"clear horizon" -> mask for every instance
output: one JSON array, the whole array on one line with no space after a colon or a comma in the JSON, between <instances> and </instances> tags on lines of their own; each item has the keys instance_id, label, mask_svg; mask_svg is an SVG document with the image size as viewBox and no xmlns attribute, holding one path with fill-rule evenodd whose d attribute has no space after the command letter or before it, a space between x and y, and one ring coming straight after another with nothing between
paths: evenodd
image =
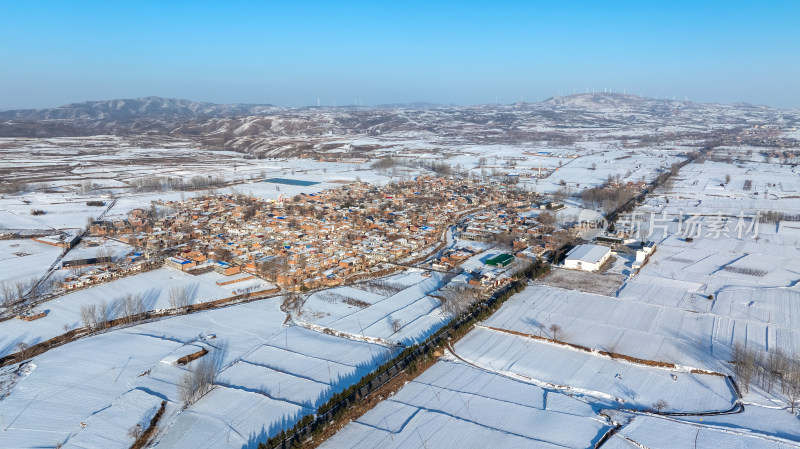
<instances>
[{"instance_id":1,"label":"clear horizon","mask_svg":"<svg viewBox=\"0 0 800 449\"><path fill-rule=\"evenodd\" d=\"M685 99L700 103L752 103L784 108L800 108L800 60L796 56L800 35L793 22L800 14L800 3L777 1L766 6L747 2L674 2L667 5L645 5L637 2L548 4L507 2L495 3L459 2L384 4L353 2L343 6L312 2L273 5L231 1L222 6L208 2L140 2L133 4L42 2L3 2L0 6L0 49L5 69L0 72L0 110L53 107L86 101L155 96L218 103L267 103L288 107L362 104L367 105L420 102L461 105L541 101L552 96L604 90L653 98Z\"/></svg>"}]
</instances>

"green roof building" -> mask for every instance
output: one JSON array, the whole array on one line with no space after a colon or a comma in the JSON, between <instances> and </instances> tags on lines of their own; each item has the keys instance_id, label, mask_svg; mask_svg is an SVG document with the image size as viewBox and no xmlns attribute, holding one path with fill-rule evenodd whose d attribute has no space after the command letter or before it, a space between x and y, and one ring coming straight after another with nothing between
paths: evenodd
<instances>
[{"instance_id":1,"label":"green roof building","mask_svg":"<svg viewBox=\"0 0 800 449\"><path fill-rule=\"evenodd\" d=\"M486 264L491 266L504 267L510 264L514 259L514 257L508 254L500 254L486 261Z\"/></svg>"}]
</instances>

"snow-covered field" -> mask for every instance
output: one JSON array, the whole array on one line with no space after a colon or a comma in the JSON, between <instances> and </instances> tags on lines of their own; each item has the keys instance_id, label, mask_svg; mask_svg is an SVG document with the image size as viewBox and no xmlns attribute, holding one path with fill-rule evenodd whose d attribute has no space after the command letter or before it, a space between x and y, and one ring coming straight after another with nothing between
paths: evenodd
<instances>
[{"instance_id":1,"label":"snow-covered field","mask_svg":"<svg viewBox=\"0 0 800 449\"><path fill-rule=\"evenodd\" d=\"M357 420L351 423L322 445L326 448L384 448L449 448L480 447L581 448L590 447L610 429L610 424L596 414L590 405L560 393L545 390L534 385L470 366L452 358L440 361L394 395Z\"/></svg>"},{"instance_id":2,"label":"snow-covered field","mask_svg":"<svg viewBox=\"0 0 800 449\"><path fill-rule=\"evenodd\" d=\"M26 282L33 278L38 280L46 273L62 252L61 248L41 243L28 239L15 239L13 240L0 240L0 281L16 282L21 281Z\"/></svg>"},{"instance_id":3,"label":"snow-covered field","mask_svg":"<svg viewBox=\"0 0 800 449\"><path fill-rule=\"evenodd\" d=\"M317 314L326 325L362 336L349 340L299 326L283 325L286 314L280 311L280 297L117 329L79 340L35 357L29 375L19 379L8 397L0 402L0 414L6 418L4 432L0 433L0 447L54 446L65 441L64 447L120 447L131 443L125 432L138 422L146 426L162 399L168 401L167 412L160 422L155 447L254 447L269 436L292 425L302 416L313 412L333 394L347 387L388 359L398 349L368 342L369 337L390 337L410 344L426 337L447 319L437 311L438 302L425 294L440 287L441 278L412 271L385 278L387 282L407 288L387 297L346 286L336 290L366 300L374 299L374 305L354 310L350 306L310 300L302 316ZM149 308L166 307L166 285L196 285L196 302L217 298L232 286L217 287L214 281L223 276L212 273L196 276L164 268L67 295L48 303L49 316L32 322L13 320L0 323L5 348L9 352L18 341L35 342L63 332L62 324L79 325L79 305L111 298L124 292L142 292ZM176 359L206 348L218 368L215 388L183 411L176 384L189 367L175 365ZM397 316L406 323L402 331L392 337L388 316ZM364 323L363 334L356 324ZM17 366L4 368L11 373Z\"/></svg>"},{"instance_id":4,"label":"snow-covered field","mask_svg":"<svg viewBox=\"0 0 800 449\"><path fill-rule=\"evenodd\" d=\"M66 294L37 307L37 310L48 311L45 317L32 321L13 319L0 323L0 338L1 356L15 351L14 347L19 343L34 344L54 337L74 328L84 326L80 314L81 306L97 305L104 302L108 307L108 319L122 318L122 302L127 294L141 296L145 310L169 309L169 294L172 287L186 288L190 296L190 303L195 304L234 296L233 289L252 287L256 290L274 289L273 285L259 279L248 280L233 284L220 286L215 282L227 280L226 276L213 272L195 276L170 268L162 268L155 270L123 278Z\"/></svg>"},{"instance_id":5,"label":"snow-covered field","mask_svg":"<svg viewBox=\"0 0 800 449\"><path fill-rule=\"evenodd\" d=\"M401 274L387 278L391 283L409 287L394 294L379 294L363 290L369 288L368 284L335 288L314 294L305 302L303 319L318 325L349 333L384 339L405 345L423 340L447 322L451 317L442 313L439 300L428 295L444 285L441 273L429 273L419 270L410 270ZM360 307L342 302L343 297L363 302L362 306L369 303L369 307ZM399 323L399 330L395 330L393 326L394 319Z\"/></svg>"},{"instance_id":6,"label":"snow-covered field","mask_svg":"<svg viewBox=\"0 0 800 449\"><path fill-rule=\"evenodd\" d=\"M485 369L499 372L557 388L564 387L569 394L586 397L592 402L609 402L612 406L646 410L661 399L670 404L662 411L690 413L730 410L738 397L724 377L661 369L616 360L525 337L479 327L455 345L455 354L467 361Z\"/></svg>"},{"instance_id":7,"label":"snow-covered field","mask_svg":"<svg viewBox=\"0 0 800 449\"><path fill-rule=\"evenodd\" d=\"M798 447L796 442L788 441L781 438L749 433L745 431L735 431L723 428L718 428L701 423L697 424L691 424L675 420L651 416L640 416L633 419L629 424L625 426L606 443L602 448L621 449L632 449L644 447L655 449L688 448L713 449L724 448L785 449Z\"/></svg>"},{"instance_id":8,"label":"snow-covered field","mask_svg":"<svg viewBox=\"0 0 800 449\"><path fill-rule=\"evenodd\" d=\"M298 327L282 327L284 314L279 311L277 299L167 319L109 332L60 347L35 358L36 368L14 388L12 394L0 403L6 426L0 437L1 447L54 446L61 442L98 441L99 437L123 442L128 428L152 416L140 412L152 411L150 405L165 398L170 401L167 414L160 425L159 447L242 447L250 436L260 433L263 428L271 432L291 424L299 417L310 412L331 393L358 379L390 355L390 350L377 345L341 339ZM208 348L220 368L215 389L186 410L181 411L176 382L187 369L171 363L179 357L197 351L202 347ZM122 422L117 413L129 414L138 407L134 421ZM115 427L108 423L109 416L115 416ZM234 435L228 440L228 429L233 429ZM144 399L149 405L141 408ZM213 334L213 339L201 338Z\"/></svg>"},{"instance_id":9,"label":"snow-covered field","mask_svg":"<svg viewBox=\"0 0 800 449\"><path fill-rule=\"evenodd\" d=\"M800 228L795 221L762 222L755 228L755 211L800 214L800 180L793 166L760 162L708 162L686 165L672 183L652 194L636 211L640 219L657 213L653 236L645 220L640 237L656 241L658 249L639 272L622 271L624 284L603 295L575 291L568 281L560 283L565 289L536 283L509 300L497 312L454 345L454 355L447 355L428 371L329 440L326 447L434 447L465 447L508 444L514 447L549 447L558 431L575 428L575 435L582 435L579 424L566 422L536 431L537 443L520 438L528 434L500 426L493 418L498 413L511 423L519 413L511 405L474 407L465 394L453 400L456 409L448 409L439 402L449 399L434 387L422 388L456 364L483 371L483 375L516 381L484 395L496 402L509 397L527 401L526 389L534 387L547 391L546 397L569 397L595 411L603 410L622 428L601 446L605 448L724 448L733 447L778 448L800 447L800 425L787 404L787 398L776 388L769 394L757 386L742 387L744 412L731 414L713 414L736 408L739 396L727 377L690 372L693 368L733 375L732 348L738 343L762 352L777 349L790 354L800 355L800 249ZM702 232L688 242L677 226L694 214ZM598 350L677 366L658 367L605 357ZM592 447L598 440L585 435L579 441L557 442L564 447ZM519 334L552 338L589 348L590 352L529 337ZM664 413L713 413L709 416L659 416L646 413L657 406ZM579 164L581 157L556 171L558 177ZM566 184L591 182L575 173ZM544 417L529 421L534 423L549 422ZM445 415L430 416L433 409Z\"/></svg>"},{"instance_id":10,"label":"snow-covered field","mask_svg":"<svg viewBox=\"0 0 800 449\"><path fill-rule=\"evenodd\" d=\"M800 214L800 179L795 165L764 161L758 154L730 161L691 163L635 210L641 216L667 217L651 237L659 247L637 274L622 259L613 267L614 277L595 294L576 291L563 269L558 286L535 284L511 299L422 375L329 440L325 447L593 447L617 422L624 425L602 448L742 447L777 448L800 446L800 427L780 394L752 389L745 393L743 414L667 418L640 413L663 400L667 412L718 412L733 408L737 397L727 377L689 372L695 368L731 374L731 347L739 342L763 352L773 348L800 355L800 226L797 221L762 222L754 239L749 217L757 211ZM399 346L421 341L449 321L434 294L445 283L441 274L412 270L386 278L390 289L358 284L313 293L290 321L280 309L281 297L119 328L61 346L0 372L2 386L0 447L128 447L132 441L126 431L137 423L146 426L163 399L169 402L152 447L214 447L251 448L286 428L393 355ZM105 212L107 207L86 205L87 201L116 201L106 216L121 217L156 200L177 200L209 190L138 192L133 186L149 178L219 177L232 186L210 189L222 193L234 191L267 199L310 193L357 180L383 184L430 172L409 162L447 162L457 173L519 179L517 186L541 193L566 192L569 207L562 216L578 211L580 192L617 176L622 183L652 180L704 143L678 139L670 145L630 148L630 133L657 131L575 127L574 143L476 144L460 138L444 139L425 130L330 140L332 153L346 154L355 146L375 146L374 156L395 155L404 163L375 171L364 158L344 163L305 159L253 159L238 153L202 151L176 143L167 148L94 148L119 144L117 137L1 141L0 168L16 170L29 184L23 193L0 195L0 231L78 229ZM35 344L81 325L80 307L106 302L113 318L126 294L141 295L147 310L166 309L171 286L188 287L194 304L232 296L234 287L271 287L260 279L219 287L222 275L211 273L195 276L163 268L61 296L39 306L48 316L28 323L17 319L0 322L0 357L16 350L18 343ZM0 280L16 281L42 277L61 253L61 249L26 240L0 240ZM180 367L176 360L206 348L218 371L214 389L183 410L176 383L199 360ZM518 334L554 337L551 325L558 325L558 340L599 350L679 365L672 369L623 361ZM678 220L697 214L704 234L690 242L678 235ZM122 257L131 247L110 242L101 247L77 247L68 258L94 257L101 248ZM479 250L462 268L478 270L496 249L480 243L450 242ZM320 182L311 186L293 186L262 181L273 177ZM727 236L707 237L705 233L719 222L719 213L728 227ZM690 125L666 127L658 132L692 131ZM532 122L524 129L548 131ZM744 225L746 235L738 236L736 225Z\"/></svg>"}]
</instances>

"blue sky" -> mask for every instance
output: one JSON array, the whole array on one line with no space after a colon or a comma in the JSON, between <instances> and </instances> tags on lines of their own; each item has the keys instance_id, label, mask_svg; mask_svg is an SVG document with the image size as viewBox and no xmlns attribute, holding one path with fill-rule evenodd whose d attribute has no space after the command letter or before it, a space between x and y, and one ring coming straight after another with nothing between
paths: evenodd
<instances>
[{"instance_id":1,"label":"blue sky","mask_svg":"<svg viewBox=\"0 0 800 449\"><path fill-rule=\"evenodd\" d=\"M747 2L653 1L609 2L593 1L455 2L367 2L255 1L251 2L155 1L120 2L0 0L0 109L55 106L71 102L156 95L222 103L243 102L296 106L315 104L375 104L419 101L464 104L542 100L557 94L609 89L652 97L687 98L700 102L748 102L783 107L800 107L800 1Z\"/></svg>"}]
</instances>

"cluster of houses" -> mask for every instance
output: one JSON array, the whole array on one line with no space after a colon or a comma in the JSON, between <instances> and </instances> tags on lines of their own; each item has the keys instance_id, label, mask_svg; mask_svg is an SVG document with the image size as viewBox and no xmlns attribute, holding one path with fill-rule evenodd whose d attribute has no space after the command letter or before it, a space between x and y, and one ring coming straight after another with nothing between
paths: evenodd
<instances>
[{"instance_id":1,"label":"cluster of houses","mask_svg":"<svg viewBox=\"0 0 800 449\"><path fill-rule=\"evenodd\" d=\"M106 282L121 276L122 273L115 267L106 265L99 265L85 268L84 270L78 270L66 276L57 282L58 287L65 290L72 290L85 287L99 283Z\"/></svg>"},{"instance_id":2,"label":"cluster of houses","mask_svg":"<svg viewBox=\"0 0 800 449\"><path fill-rule=\"evenodd\" d=\"M512 246L513 250L520 256L532 259L541 256L548 251L556 250L566 242L574 238L578 230L578 227L565 227L540 219L539 213L551 214L564 206L556 203L531 204L531 202L515 201L491 209L487 209L478 214L472 215L463 223L460 235L462 239L481 242L502 244Z\"/></svg>"},{"instance_id":3,"label":"cluster of houses","mask_svg":"<svg viewBox=\"0 0 800 449\"><path fill-rule=\"evenodd\" d=\"M34 237L32 240L36 242L62 248L70 248L79 243L81 238L79 234L75 232L68 232L76 230L66 230L58 234Z\"/></svg>"},{"instance_id":4,"label":"cluster of houses","mask_svg":"<svg viewBox=\"0 0 800 449\"><path fill-rule=\"evenodd\" d=\"M213 270L232 276L241 272L256 273L286 288L299 290L338 285L358 273L377 271L388 262L405 262L423 256L441 241L444 230L467 212L503 205L513 209L530 206L530 194L495 183L487 183L472 179L458 179L420 175L413 180L381 186L358 182L312 194L302 194L276 201L267 201L242 195L224 195L204 196L181 201L158 202L150 210L136 209L124 220L94 222L89 230L95 235L109 235L135 246L167 255L165 265L182 271Z\"/></svg>"},{"instance_id":5,"label":"cluster of houses","mask_svg":"<svg viewBox=\"0 0 800 449\"><path fill-rule=\"evenodd\" d=\"M134 252L123 258L114 258L110 256L102 256L64 260L61 269L70 270L68 274L56 282L56 286L64 290L74 290L109 281L132 274L136 274L160 266L160 261L156 259L149 259L139 252Z\"/></svg>"},{"instance_id":6,"label":"cluster of houses","mask_svg":"<svg viewBox=\"0 0 800 449\"><path fill-rule=\"evenodd\" d=\"M512 254L501 253L490 257L486 256L483 264L478 269L473 265L470 269L462 272L455 276L448 285L452 288L458 289L461 284L481 288L494 288L499 287L512 279L513 273L507 269L516 259ZM459 271L458 267L472 257L480 257L483 253L470 248L452 248L444 251L429 267L435 270L455 272Z\"/></svg>"}]
</instances>

